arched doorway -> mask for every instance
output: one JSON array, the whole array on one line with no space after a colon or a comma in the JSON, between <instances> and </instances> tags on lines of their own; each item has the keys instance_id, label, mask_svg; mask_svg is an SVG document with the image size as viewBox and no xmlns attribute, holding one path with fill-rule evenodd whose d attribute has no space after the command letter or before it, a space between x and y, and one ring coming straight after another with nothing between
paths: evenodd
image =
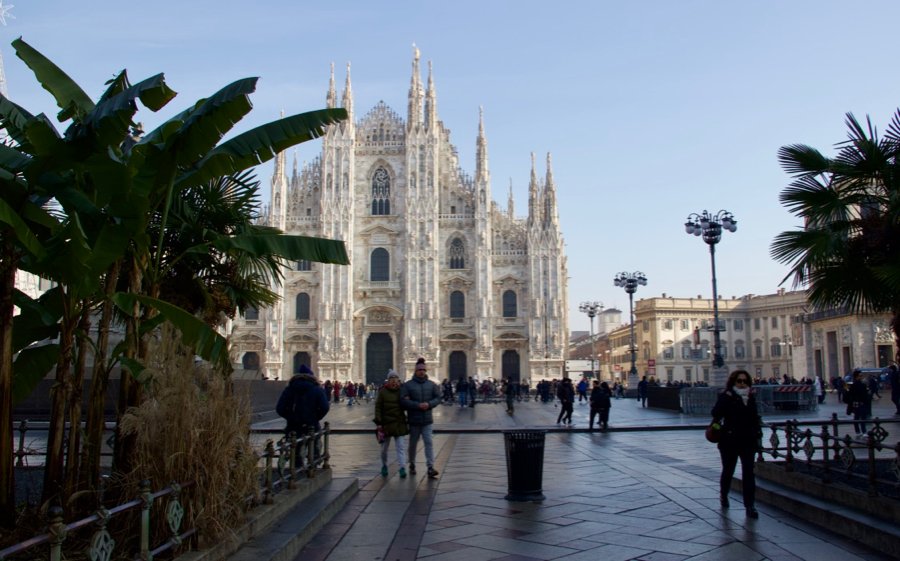
<instances>
[{"instance_id":1,"label":"arched doorway","mask_svg":"<svg viewBox=\"0 0 900 561\"><path fill-rule=\"evenodd\" d=\"M467 377L467 361L466 354L461 351L452 351L449 357L448 368L449 379L453 382L455 382L462 378Z\"/></svg>"},{"instance_id":2,"label":"arched doorway","mask_svg":"<svg viewBox=\"0 0 900 561\"><path fill-rule=\"evenodd\" d=\"M259 355L255 352L248 352L243 355L242 361L242 365L243 369L248 370L259 370L260 366L260 360Z\"/></svg>"},{"instance_id":3,"label":"arched doorway","mask_svg":"<svg viewBox=\"0 0 900 561\"><path fill-rule=\"evenodd\" d=\"M311 368L311 360L310 356L308 352L298 352L294 354L293 361L293 373L296 374L300 372L300 367L304 365Z\"/></svg>"},{"instance_id":4,"label":"arched doorway","mask_svg":"<svg viewBox=\"0 0 900 561\"><path fill-rule=\"evenodd\" d=\"M371 333L366 342L366 384L373 383L379 386L383 384L386 379L388 370L393 368L393 346L391 336L387 333Z\"/></svg>"},{"instance_id":5,"label":"arched doorway","mask_svg":"<svg viewBox=\"0 0 900 561\"><path fill-rule=\"evenodd\" d=\"M514 350L505 350L502 356L502 377L513 382L520 382L521 375L520 372L520 360L519 353Z\"/></svg>"}]
</instances>

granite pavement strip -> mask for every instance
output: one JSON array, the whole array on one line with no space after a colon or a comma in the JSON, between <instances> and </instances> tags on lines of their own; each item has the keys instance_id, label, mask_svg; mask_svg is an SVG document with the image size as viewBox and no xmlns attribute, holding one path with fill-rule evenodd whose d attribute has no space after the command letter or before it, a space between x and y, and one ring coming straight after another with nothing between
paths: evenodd
<instances>
[{"instance_id":1,"label":"granite pavement strip","mask_svg":"<svg viewBox=\"0 0 900 561\"><path fill-rule=\"evenodd\" d=\"M338 432L331 437L332 461L335 477L359 477L361 492L295 557L296 561L415 560L591 560L614 561L636 559L651 561L708 560L748 561L767 560L883 560L889 557L823 531L764 504L758 504L759 520L746 519L739 493L731 493L731 509L723 512L718 505L719 458L715 447L705 441L701 430L707 419L639 407L634 400L613 400L610 433L587 433L587 406L576 404L574 429L559 429L554 420L559 410L551 404L519 403L513 416L506 415L502 404L480 404L474 409L445 405L435 410L435 451L439 480L427 479L421 442L418 453L419 476L399 479L395 461L387 478L379 476L380 461L371 423L372 404L334 405L327 419ZM507 481L503 435L498 431L516 428L548 428L544 457L542 502L506 502ZM791 418L822 419L843 408L832 395L818 413L791 414ZM875 404L874 416L890 418L893 408L886 398ZM765 420L779 420L787 417L769 414Z\"/></svg>"}]
</instances>

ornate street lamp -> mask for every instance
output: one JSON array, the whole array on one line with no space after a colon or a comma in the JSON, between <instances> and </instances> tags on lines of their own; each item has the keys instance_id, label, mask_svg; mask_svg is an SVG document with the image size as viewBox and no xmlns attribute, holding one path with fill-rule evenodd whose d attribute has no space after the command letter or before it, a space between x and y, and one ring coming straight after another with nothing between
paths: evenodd
<instances>
[{"instance_id":1,"label":"ornate street lamp","mask_svg":"<svg viewBox=\"0 0 900 561\"><path fill-rule=\"evenodd\" d=\"M646 286L647 282L646 276L640 272L626 273L628 272L621 272L614 277L614 285L618 287L623 287L629 296L630 337L631 367L628 374L627 383L629 389L637 388L636 350L634 332L633 295L639 286Z\"/></svg>"},{"instance_id":2,"label":"ornate street lamp","mask_svg":"<svg viewBox=\"0 0 900 561\"><path fill-rule=\"evenodd\" d=\"M714 214L704 210L701 214L693 213L688 216L685 225L685 230L688 235L702 236L703 241L708 244L710 253L711 263L714 322L713 330L714 336L714 347L713 366L714 372L719 372L713 385L718 386L724 386L726 375L721 370L725 367L721 349L715 257L715 246L721 239L724 229L733 233L737 231L737 222L734 218L733 214L725 210L721 210Z\"/></svg>"},{"instance_id":3,"label":"ornate street lamp","mask_svg":"<svg viewBox=\"0 0 900 561\"><path fill-rule=\"evenodd\" d=\"M579 307L579 311L587 314L590 319L590 347L591 369L592 377L594 374L594 350L593 319L603 310L603 303L596 301L588 301L580 303Z\"/></svg>"}]
</instances>

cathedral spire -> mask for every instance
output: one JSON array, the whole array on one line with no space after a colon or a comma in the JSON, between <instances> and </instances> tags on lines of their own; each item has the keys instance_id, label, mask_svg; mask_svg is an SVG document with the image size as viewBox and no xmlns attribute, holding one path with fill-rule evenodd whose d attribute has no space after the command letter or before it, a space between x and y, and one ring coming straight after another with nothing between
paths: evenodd
<instances>
[{"instance_id":1,"label":"cathedral spire","mask_svg":"<svg viewBox=\"0 0 900 561\"><path fill-rule=\"evenodd\" d=\"M475 179L476 183L487 183L490 179L488 164L487 143L485 135L484 126L483 107L479 107L479 129L476 144L476 166Z\"/></svg>"},{"instance_id":2,"label":"cathedral spire","mask_svg":"<svg viewBox=\"0 0 900 561\"><path fill-rule=\"evenodd\" d=\"M326 108L336 108L336 91L335 84L334 63L332 62L330 66L330 76L329 87L328 92L326 98Z\"/></svg>"},{"instance_id":3,"label":"cathedral spire","mask_svg":"<svg viewBox=\"0 0 900 561\"><path fill-rule=\"evenodd\" d=\"M558 223L558 218L556 194L556 187L553 179L552 170L552 160L551 155L548 151L546 165L547 167L544 194L544 224L548 227L554 226Z\"/></svg>"},{"instance_id":4,"label":"cathedral spire","mask_svg":"<svg viewBox=\"0 0 900 561\"><path fill-rule=\"evenodd\" d=\"M509 219L512 220L515 218L514 202L513 191L513 185L512 178L510 178L509 187L508 197L507 214Z\"/></svg>"},{"instance_id":5,"label":"cathedral spire","mask_svg":"<svg viewBox=\"0 0 900 561\"><path fill-rule=\"evenodd\" d=\"M529 185L529 210L528 221L530 225L541 223L540 188L537 177L535 155L532 151L531 156L532 163L531 170L531 175Z\"/></svg>"},{"instance_id":6,"label":"cathedral spire","mask_svg":"<svg viewBox=\"0 0 900 561\"><path fill-rule=\"evenodd\" d=\"M348 117L346 122L352 124L353 120L353 99L351 85L350 62L347 63L345 85L342 98L342 107L348 112Z\"/></svg>"},{"instance_id":7,"label":"cathedral spire","mask_svg":"<svg viewBox=\"0 0 900 561\"><path fill-rule=\"evenodd\" d=\"M428 61L428 70L427 89L425 97L424 116L425 124L428 130L432 131L436 130L438 118L437 115L437 107L436 90L434 84L432 62Z\"/></svg>"},{"instance_id":8,"label":"cathedral spire","mask_svg":"<svg viewBox=\"0 0 900 561\"><path fill-rule=\"evenodd\" d=\"M298 167L297 150L294 150L293 157L292 181L292 184L296 182L298 178Z\"/></svg>"},{"instance_id":9,"label":"cathedral spire","mask_svg":"<svg viewBox=\"0 0 900 561\"><path fill-rule=\"evenodd\" d=\"M412 72L410 88L408 96L408 109L407 128L412 129L422 125L422 112L423 90L420 77L420 71L419 67L420 55L419 49L413 44L414 57L412 64Z\"/></svg>"}]
</instances>

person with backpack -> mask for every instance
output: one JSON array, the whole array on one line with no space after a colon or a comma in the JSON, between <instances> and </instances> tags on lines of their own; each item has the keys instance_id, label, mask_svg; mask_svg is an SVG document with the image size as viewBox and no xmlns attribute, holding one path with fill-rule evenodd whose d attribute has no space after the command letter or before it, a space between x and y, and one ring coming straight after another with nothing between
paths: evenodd
<instances>
[{"instance_id":1,"label":"person with backpack","mask_svg":"<svg viewBox=\"0 0 900 561\"><path fill-rule=\"evenodd\" d=\"M324 391L319 385L318 380L308 366L302 364L299 371L289 382L286 388L282 391L276 406L276 413L286 420L285 435L293 433L296 439L310 432L316 432L321 429L320 422L326 415L330 407L328 397ZM320 448L319 439L315 439L315 452L318 457ZM299 445L296 449L298 457L302 457Z\"/></svg>"}]
</instances>

